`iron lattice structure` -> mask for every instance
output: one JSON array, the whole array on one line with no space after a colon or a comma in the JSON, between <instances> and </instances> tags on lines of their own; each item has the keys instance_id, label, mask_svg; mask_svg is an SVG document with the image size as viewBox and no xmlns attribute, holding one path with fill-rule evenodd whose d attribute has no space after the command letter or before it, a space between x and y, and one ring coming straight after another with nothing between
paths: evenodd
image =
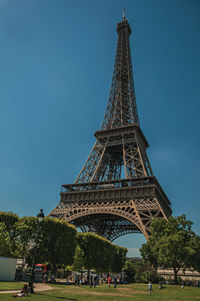
<instances>
[{"instance_id":1,"label":"iron lattice structure","mask_svg":"<svg viewBox=\"0 0 200 301\"><path fill-rule=\"evenodd\" d=\"M110 93L107 107L101 130L95 132L96 141L88 158L74 184L68 185L62 185L61 200L55 209L48 216L64 219L78 227L84 232L92 231L101 235L112 241L121 236L128 233L143 233L147 240L150 234L149 227L150 223L153 218L163 218L167 219L171 214L171 204L153 173L146 151L146 149L149 145L140 127L136 103L129 40L131 29L127 20L123 16L123 21L117 24L118 42L113 75Z\"/></svg>"}]
</instances>

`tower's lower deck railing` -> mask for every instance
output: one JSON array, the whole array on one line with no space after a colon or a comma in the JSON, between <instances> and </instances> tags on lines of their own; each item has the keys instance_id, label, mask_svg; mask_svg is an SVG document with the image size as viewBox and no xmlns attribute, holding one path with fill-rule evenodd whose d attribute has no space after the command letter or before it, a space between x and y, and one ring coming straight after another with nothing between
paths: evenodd
<instances>
[{"instance_id":1,"label":"tower's lower deck railing","mask_svg":"<svg viewBox=\"0 0 200 301\"><path fill-rule=\"evenodd\" d=\"M61 195L63 193L67 193L92 191L116 189L122 188L135 187L141 187L154 185L158 189L160 193L164 198L167 202L170 207L171 204L162 188L159 183L155 177L156 176L148 176L150 177L145 177L129 179L114 180L101 182L81 183L74 184L70 184L62 185Z\"/></svg>"}]
</instances>

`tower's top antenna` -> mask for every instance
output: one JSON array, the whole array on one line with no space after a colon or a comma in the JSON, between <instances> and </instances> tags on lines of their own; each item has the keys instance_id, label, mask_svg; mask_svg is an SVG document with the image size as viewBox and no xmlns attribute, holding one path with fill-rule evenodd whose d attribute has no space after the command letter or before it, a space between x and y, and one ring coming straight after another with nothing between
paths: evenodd
<instances>
[{"instance_id":1,"label":"tower's top antenna","mask_svg":"<svg viewBox=\"0 0 200 301\"><path fill-rule=\"evenodd\" d=\"M123 21L125 21L125 10L123 8Z\"/></svg>"}]
</instances>

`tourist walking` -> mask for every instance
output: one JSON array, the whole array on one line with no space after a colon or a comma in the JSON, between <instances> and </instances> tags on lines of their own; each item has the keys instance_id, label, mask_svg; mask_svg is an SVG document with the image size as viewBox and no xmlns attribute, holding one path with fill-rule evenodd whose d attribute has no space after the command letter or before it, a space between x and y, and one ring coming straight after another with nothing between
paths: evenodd
<instances>
[{"instance_id":1,"label":"tourist walking","mask_svg":"<svg viewBox=\"0 0 200 301\"><path fill-rule=\"evenodd\" d=\"M113 278L114 288L118 287L117 286L117 278L115 274Z\"/></svg>"},{"instance_id":2,"label":"tourist walking","mask_svg":"<svg viewBox=\"0 0 200 301\"><path fill-rule=\"evenodd\" d=\"M92 288L93 284L93 276L91 276L90 279L90 288Z\"/></svg>"},{"instance_id":3,"label":"tourist walking","mask_svg":"<svg viewBox=\"0 0 200 301\"><path fill-rule=\"evenodd\" d=\"M94 286L95 288L98 283L97 278L97 277L96 275L94 278Z\"/></svg>"},{"instance_id":4,"label":"tourist walking","mask_svg":"<svg viewBox=\"0 0 200 301\"><path fill-rule=\"evenodd\" d=\"M55 279L55 276L52 272L51 279L51 283L54 283L52 284L56 283Z\"/></svg>"},{"instance_id":5,"label":"tourist walking","mask_svg":"<svg viewBox=\"0 0 200 301\"><path fill-rule=\"evenodd\" d=\"M151 295L152 289L152 285L151 281L149 281L148 286L149 295Z\"/></svg>"}]
</instances>

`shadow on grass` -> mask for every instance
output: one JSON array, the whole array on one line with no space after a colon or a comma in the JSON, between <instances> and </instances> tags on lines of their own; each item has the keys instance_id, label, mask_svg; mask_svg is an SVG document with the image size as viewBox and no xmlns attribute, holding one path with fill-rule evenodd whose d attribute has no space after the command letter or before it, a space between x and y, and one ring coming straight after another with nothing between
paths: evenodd
<instances>
[{"instance_id":1,"label":"shadow on grass","mask_svg":"<svg viewBox=\"0 0 200 301\"><path fill-rule=\"evenodd\" d=\"M45 294L45 295L38 293L36 294L42 296L46 297L50 297L58 299L60 299L72 301L79 301L76 299L70 298L58 296L50 295Z\"/></svg>"}]
</instances>

